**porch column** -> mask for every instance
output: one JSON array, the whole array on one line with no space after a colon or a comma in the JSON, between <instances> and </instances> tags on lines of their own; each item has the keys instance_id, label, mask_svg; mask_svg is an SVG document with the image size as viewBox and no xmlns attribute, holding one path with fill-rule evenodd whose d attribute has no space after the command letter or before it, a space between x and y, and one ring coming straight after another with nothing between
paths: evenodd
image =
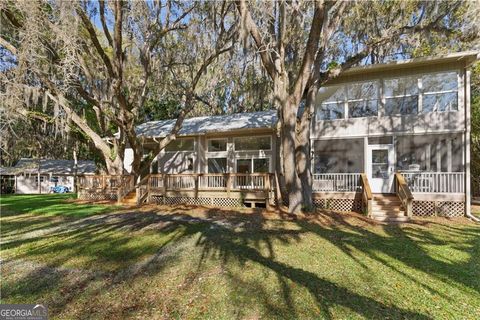
<instances>
[{"instance_id":1,"label":"porch column","mask_svg":"<svg viewBox=\"0 0 480 320\"><path fill-rule=\"evenodd\" d=\"M364 166L363 170L366 175L368 171L368 138L366 135L364 138L363 144L364 144L363 148ZM368 175L367 176L368 178Z\"/></svg>"},{"instance_id":2,"label":"porch column","mask_svg":"<svg viewBox=\"0 0 480 320\"><path fill-rule=\"evenodd\" d=\"M470 154L470 134L471 130L470 115L470 108L471 110L470 101L470 79L471 71L466 69L464 75L465 79L464 92L464 98L465 104L464 108L465 120L465 164L464 162L465 168L465 211L466 215L471 215L471 192L470 188L471 186L471 182L470 161L471 163Z\"/></svg>"},{"instance_id":3,"label":"porch column","mask_svg":"<svg viewBox=\"0 0 480 320\"><path fill-rule=\"evenodd\" d=\"M452 140L453 139L449 138L446 140L447 144L447 170L448 172L452 172Z\"/></svg>"}]
</instances>

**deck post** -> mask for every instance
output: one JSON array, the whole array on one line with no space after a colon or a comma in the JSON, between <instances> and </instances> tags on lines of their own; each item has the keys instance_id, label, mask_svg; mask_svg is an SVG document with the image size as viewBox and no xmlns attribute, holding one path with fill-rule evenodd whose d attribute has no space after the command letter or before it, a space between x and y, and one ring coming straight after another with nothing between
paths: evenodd
<instances>
[{"instance_id":1,"label":"deck post","mask_svg":"<svg viewBox=\"0 0 480 320\"><path fill-rule=\"evenodd\" d=\"M265 193L266 197L265 200L267 210L270 210L271 208L270 203L270 199L271 191L270 193L271 188L271 184L270 179L271 176L270 173L267 173L265 176L266 181L265 182Z\"/></svg>"},{"instance_id":2,"label":"deck post","mask_svg":"<svg viewBox=\"0 0 480 320\"><path fill-rule=\"evenodd\" d=\"M167 195L168 181L168 174L164 174L163 177L163 187L164 201L165 203L165 199Z\"/></svg>"},{"instance_id":3,"label":"deck post","mask_svg":"<svg viewBox=\"0 0 480 320\"><path fill-rule=\"evenodd\" d=\"M227 191L227 195L230 199L230 193L232 185L232 178L231 173L227 173L227 178L226 185Z\"/></svg>"},{"instance_id":4,"label":"deck post","mask_svg":"<svg viewBox=\"0 0 480 320\"><path fill-rule=\"evenodd\" d=\"M199 175L201 174L195 174L195 178L194 182L195 186L195 198L198 198L199 186Z\"/></svg>"}]
</instances>

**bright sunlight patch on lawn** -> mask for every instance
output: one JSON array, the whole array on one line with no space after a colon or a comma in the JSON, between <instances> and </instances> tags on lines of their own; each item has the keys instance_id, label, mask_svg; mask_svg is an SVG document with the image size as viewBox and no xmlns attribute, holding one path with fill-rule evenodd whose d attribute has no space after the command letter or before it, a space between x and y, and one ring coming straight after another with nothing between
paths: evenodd
<instances>
[{"instance_id":1,"label":"bright sunlight patch on lawn","mask_svg":"<svg viewBox=\"0 0 480 320\"><path fill-rule=\"evenodd\" d=\"M130 317L198 319L300 319L305 318L328 319L476 319L480 317L480 226L464 220L429 219L401 225L383 225L374 223L359 215L323 213L310 217L294 219L277 215L231 210L156 207L152 206L113 212L116 208L99 205L96 214L72 215L77 204L58 199L47 203L56 213L37 207L34 215L30 213L25 203L18 211L1 217L2 229L2 303L46 303L53 318L123 318ZM57 210L58 206L64 206L65 216ZM12 228L11 223L19 224L20 229Z\"/></svg>"}]
</instances>

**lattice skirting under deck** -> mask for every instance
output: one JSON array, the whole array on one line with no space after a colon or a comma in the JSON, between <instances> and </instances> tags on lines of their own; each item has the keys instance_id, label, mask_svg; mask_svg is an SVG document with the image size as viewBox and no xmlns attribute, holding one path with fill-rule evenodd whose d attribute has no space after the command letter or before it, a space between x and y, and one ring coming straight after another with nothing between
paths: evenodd
<instances>
[{"instance_id":1,"label":"lattice skirting under deck","mask_svg":"<svg viewBox=\"0 0 480 320\"><path fill-rule=\"evenodd\" d=\"M314 199L313 202L314 206L319 209L326 209L340 211L350 211L361 212L362 208L362 203L361 199Z\"/></svg>"},{"instance_id":2,"label":"lattice skirting under deck","mask_svg":"<svg viewBox=\"0 0 480 320\"><path fill-rule=\"evenodd\" d=\"M154 195L150 197L150 202L153 203L169 205L177 205L181 204L196 205L212 206L221 207L245 207L241 199L231 198L224 198L202 197L197 198L193 197L166 197Z\"/></svg>"},{"instance_id":3,"label":"lattice skirting under deck","mask_svg":"<svg viewBox=\"0 0 480 320\"><path fill-rule=\"evenodd\" d=\"M463 217L465 214L465 203L461 201L427 201L413 200L412 212L414 216L433 216L456 217Z\"/></svg>"},{"instance_id":4,"label":"lattice skirting under deck","mask_svg":"<svg viewBox=\"0 0 480 320\"><path fill-rule=\"evenodd\" d=\"M112 200L117 200L117 193L97 191L99 190L91 191L83 190L78 193L78 199L83 200L93 201Z\"/></svg>"}]
</instances>

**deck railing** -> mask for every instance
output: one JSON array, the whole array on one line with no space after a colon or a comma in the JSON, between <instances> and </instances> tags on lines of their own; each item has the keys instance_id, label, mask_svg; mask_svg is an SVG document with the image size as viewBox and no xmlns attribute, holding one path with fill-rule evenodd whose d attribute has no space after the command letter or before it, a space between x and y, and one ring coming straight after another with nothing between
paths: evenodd
<instances>
[{"instance_id":1,"label":"deck railing","mask_svg":"<svg viewBox=\"0 0 480 320\"><path fill-rule=\"evenodd\" d=\"M79 176L77 182L77 188L80 193L86 190L93 193L98 192L105 192L112 193L116 194L117 201L121 201L127 194L135 189L134 179L133 175L85 175L83 176Z\"/></svg>"},{"instance_id":2,"label":"deck railing","mask_svg":"<svg viewBox=\"0 0 480 320\"><path fill-rule=\"evenodd\" d=\"M171 191L186 190L202 190L223 191L254 190L270 191L272 184L271 185L272 175L268 173L260 173L244 174L236 173L214 174L151 174L148 180L149 189L162 189Z\"/></svg>"},{"instance_id":3,"label":"deck railing","mask_svg":"<svg viewBox=\"0 0 480 320\"><path fill-rule=\"evenodd\" d=\"M465 193L465 176L463 172L401 172L412 193Z\"/></svg>"},{"instance_id":4,"label":"deck railing","mask_svg":"<svg viewBox=\"0 0 480 320\"><path fill-rule=\"evenodd\" d=\"M77 182L79 190L86 189L104 189L115 190L121 185L122 181L122 175L86 175L78 177L78 182Z\"/></svg>"},{"instance_id":5,"label":"deck railing","mask_svg":"<svg viewBox=\"0 0 480 320\"><path fill-rule=\"evenodd\" d=\"M360 173L327 173L323 174L313 174L313 192L356 192L361 190L362 186Z\"/></svg>"},{"instance_id":6,"label":"deck railing","mask_svg":"<svg viewBox=\"0 0 480 320\"><path fill-rule=\"evenodd\" d=\"M400 200L407 216L411 217L412 215L412 210L413 200L414 198L411 192L411 190L403 174L399 172L395 173L395 188L397 196Z\"/></svg>"},{"instance_id":7,"label":"deck railing","mask_svg":"<svg viewBox=\"0 0 480 320\"><path fill-rule=\"evenodd\" d=\"M126 195L135 189L135 185L134 176L132 175L125 175L121 177L119 187L118 185L117 192L117 202L121 202Z\"/></svg>"},{"instance_id":8,"label":"deck railing","mask_svg":"<svg viewBox=\"0 0 480 320\"><path fill-rule=\"evenodd\" d=\"M372 213L372 208L373 196L369 182L366 174L362 173L361 175L362 191L362 208L364 212L367 216L371 217Z\"/></svg>"}]
</instances>

